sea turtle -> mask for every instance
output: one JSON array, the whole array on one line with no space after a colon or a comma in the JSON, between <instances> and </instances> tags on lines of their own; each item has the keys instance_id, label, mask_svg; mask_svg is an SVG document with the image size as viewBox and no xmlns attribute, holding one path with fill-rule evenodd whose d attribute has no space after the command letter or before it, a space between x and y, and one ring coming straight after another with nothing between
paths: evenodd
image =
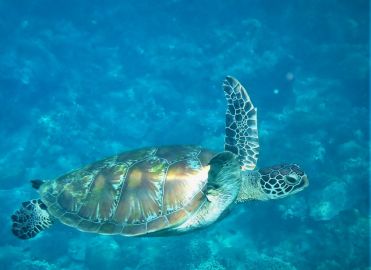
<instances>
[{"instance_id":1,"label":"sea turtle","mask_svg":"<svg viewBox=\"0 0 371 270\"><path fill-rule=\"evenodd\" d=\"M198 146L170 146L145 148L116 155L91 164L50 181L35 180L31 181L34 188L38 189L41 198L23 202L20 208L11 217L13 222L12 229L13 234L22 239L29 239L50 226L56 220L82 231L104 234L131 236L162 236L178 234L205 227L221 219L236 203L252 200L265 200L282 198L303 190L308 184L307 176L297 164L285 164L254 170L258 159L259 149L257 123L257 112L243 86L235 78L227 76L223 85L227 102L224 152L216 153Z\"/></svg>"}]
</instances>

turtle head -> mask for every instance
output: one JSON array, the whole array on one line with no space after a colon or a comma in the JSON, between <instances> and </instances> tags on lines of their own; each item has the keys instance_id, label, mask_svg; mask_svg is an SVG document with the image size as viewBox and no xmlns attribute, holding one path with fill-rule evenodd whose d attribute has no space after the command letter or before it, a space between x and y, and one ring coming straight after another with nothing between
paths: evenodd
<instances>
[{"instance_id":1,"label":"turtle head","mask_svg":"<svg viewBox=\"0 0 371 270\"><path fill-rule=\"evenodd\" d=\"M285 197L296 193L303 190L309 184L307 176L301 168L296 164L283 164L257 170L259 174L258 184L268 199L277 199Z\"/></svg>"}]
</instances>

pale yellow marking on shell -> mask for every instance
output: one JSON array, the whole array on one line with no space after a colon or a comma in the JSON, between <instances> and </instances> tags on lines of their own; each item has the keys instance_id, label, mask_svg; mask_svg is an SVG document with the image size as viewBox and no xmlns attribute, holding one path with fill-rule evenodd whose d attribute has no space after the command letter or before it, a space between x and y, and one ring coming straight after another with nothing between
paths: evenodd
<instances>
[{"instance_id":1,"label":"pale yellow marking on shell","mask_svg":"<svg viewBox=\"0 0 371 270\"><path fill-rule=\"evenodd\" d=\"M197 173L189 174L191 173L186 174L182 173L184 172L180 170L172 170L172 171L168 173L166 180L167 181L182 181L180 182L187 181L192 181L192 183L194 183L198 184L200 180L203 180L207 178L208 176L208 172L210 168L210 166L206 166L201 169L202 170L197 171Z\"/></svg>"},{"instance_id":2,"label":"pale yellow marking on shell","mask_svg":"<svg viewBox=\"0 0 371 270\"><path fill-rule=\"evenodd\" d=\"M142 172L139 170L136 169L131 172L130 177L128 180L128 188L133 188L137 187L141 184L142 180Z\"/></svg>"},{"instance_id":3,"label":"pale yellow marking on shell","mask_svg":"<svg viewBox=\"0 0 371 270\"><path fill-rule=\"evenodd\" d=\"M97 192L101 190L102 190L103 186L104 187L106 180L106 178L102 175L98 175L98 176L95 183L95 191L97 191Z\"/></svg>"}]
</instances>

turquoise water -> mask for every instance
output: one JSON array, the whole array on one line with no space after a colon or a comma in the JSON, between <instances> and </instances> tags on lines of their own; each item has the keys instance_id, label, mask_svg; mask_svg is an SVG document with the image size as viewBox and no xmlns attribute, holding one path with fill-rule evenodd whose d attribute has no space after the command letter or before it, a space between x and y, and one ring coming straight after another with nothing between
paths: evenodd
<instances>
[{"instance_id":1,"label":"turquoise water","mask_svg":"<svg viewBox=\"0 0 371 270\"><path fill-rule=\"evenodd\" d=\"M7 269L237 269L319 269L369 269L369 171L369 1L259 1L255 0L213 1L106 1L17 1L5 0L0 2L0 167L0 222L0 269ZM254 201L236 206L227 218L205 230L180 236L157 238L130 238L83 233L58 223L32 240L22 241L12 236L10 216L22 202L38 197L28 181L32 179L50 179L66 172L115 153L146 146L176 144L197 144L218 151L223 151L225 102L221 85L226 75L233 75L245 85L258 111L261 152L258 167L287 162L298 162L308 174L310 186L302 192L284 199L264 202Z\"/></svg>"}]
</instances>

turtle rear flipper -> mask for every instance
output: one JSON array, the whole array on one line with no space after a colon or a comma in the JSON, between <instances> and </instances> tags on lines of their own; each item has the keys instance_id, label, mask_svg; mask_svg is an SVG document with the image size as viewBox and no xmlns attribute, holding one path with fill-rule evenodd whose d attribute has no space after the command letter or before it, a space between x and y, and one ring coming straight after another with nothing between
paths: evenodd
<instances>
[{"instance_id":1,"label":"turtle rear flipper","mask_svg":"<svg viewBox=\"0 0 371 270\"><path fill-rule=\"evenodd\" d=\"M14 235L21 239L27 239L35 237L38 233L50 227L53 223L52 217L48 213L46 206L41 200L30 200L32 201L23 202L21 208L14 213L11 217L13 222L12 227L12 231Z\"/></svg>"}]
</instances>

